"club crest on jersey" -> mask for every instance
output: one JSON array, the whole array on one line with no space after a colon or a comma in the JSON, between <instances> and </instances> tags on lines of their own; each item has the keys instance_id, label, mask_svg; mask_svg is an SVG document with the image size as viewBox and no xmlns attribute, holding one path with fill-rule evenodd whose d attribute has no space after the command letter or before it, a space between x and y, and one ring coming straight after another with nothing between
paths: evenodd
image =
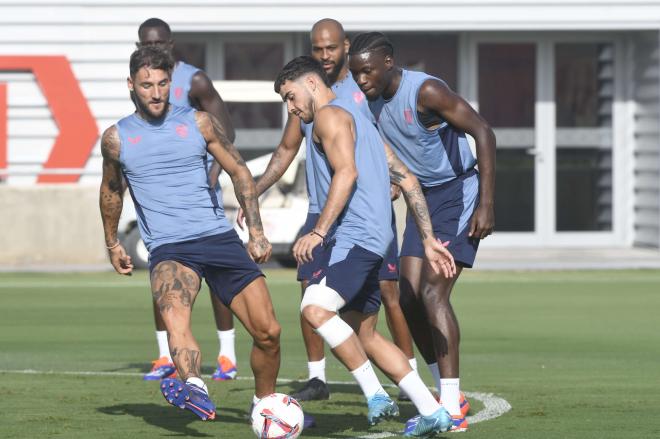
<instances>
[{"instance_id":1,"label":"club crest on jersey","mask_svg":"<svg viewBox=\"0 0 660 439\"><path fill-rule=\"evenodd\" d=\"M357 91L353 93L353 98L355 102L355 103L360 104L363 102L365 97L363 93L359 91Z\"/></svg>"},{"instance_id":2,"label":"club crest on jersey","mask_svg":"<svg viewBox=\"0 0 660 439\"><path fill-rule=\"evenodd\" d=\"M181 137L184 138L188 136L188 128L186 125L182 124L178 125L177 125L175 129L176 133Z\"/></svg>"},{"instance_id":3,"label":"club crest on jersey","mask_svg":"<svg viewBox=\"0 0 660 439\"><path fill-rule=\"evenodd\" d=\"M129 135L128 140L131 144L135 145L141 141L141 136L139 135L131 138Z\"/></svg>"},{"instance_id":4,"label":"club crest on jersey","mask_svg":"<svg viewBox=\"0 0 660 439\"><path fill-rule=\"evenodd\" d=\"M183 88L181 87L176 87L174 90L174 94L176 98L177 99L181 99L181 98L183 94Z\"/></svg>"},{"instance_id":5,"label":"club crest on jersey","mask_svg":"<svg viewBox=\"0 0 660 439\"><path fill-rule=\"evenodd\" d=\"M407 107L404 111L404 118L407 124L411 125L412 123L413 125L413 116L412 109L408 108Z\"/></svg>"}]
</instances>

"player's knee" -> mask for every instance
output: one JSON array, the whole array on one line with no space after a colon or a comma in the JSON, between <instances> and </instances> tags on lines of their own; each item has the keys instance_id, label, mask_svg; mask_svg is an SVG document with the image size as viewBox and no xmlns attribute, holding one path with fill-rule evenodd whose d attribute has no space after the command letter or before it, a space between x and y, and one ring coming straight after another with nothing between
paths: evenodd
<instances>
[{"instance_id":1,"label":"player's knee","mask_svg":"<svg viewBox=\"0 0 660 439\"><path fill-rule=\"evenodd\" d=\"M353 329L343 320L336 314L319 326L316 331L332 349L333 349L343 343L354 334Z\"/></svg>"},{"instance_id":2,"label":"player's knee","mask_svg":"<svg viewBox=\"0 0 660 439\"><path fill-rule=\"evenodd\" d=\"M267 351L275 351L279 350L280 337L281 331L281 327L278 322L271 322L267 327L259 329L256 331L253 338L256 345L261 349Z\"/></svg>"},{"instance_id":3,"label":"player's knee","mask_svg":"<svg viewBox=\"0 0 660 439\"><path fill-rule=\"evenodd\" d=\"M324 285L315 284L309 286L306 290L302 300L300 309L303 316L312 326L317 327L328 318L328 313L337 313L341 307L345 306L345 302L336 291Z\"/></svg>"}]
</instances>

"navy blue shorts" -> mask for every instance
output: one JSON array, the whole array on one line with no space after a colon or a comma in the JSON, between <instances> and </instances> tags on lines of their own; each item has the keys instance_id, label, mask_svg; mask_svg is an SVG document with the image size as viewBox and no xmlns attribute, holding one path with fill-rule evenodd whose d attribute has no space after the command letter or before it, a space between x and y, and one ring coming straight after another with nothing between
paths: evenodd
<instances>
[{"instance_id":1,"label":"navy blue shorts","mask_svg":"<svg viewBox=\"0 0 660 439\"><path fill-rule=\"evenodd\" d=\"M391 225L394 238L390 244L379 271L378 278L380 280L398 280L399 276L398 238L397 237L396 220L394 211L392 208L392 225Z\"/></svg>"},{"instance_id":2,"label":"navy blue shorts","mask_svg":"<svg viewBox=\"0 0 660 439\"><path fill-rule=\"evenodd\" d=\"M470 220L479 202L479 176L475 169L455 179L437 186L423 189L427 203L435 235L444 242L449 241L448 249L454 258L456 263L468 268L473 266L480 240L468 237ZM401 252L401 256L425 257L422 243L413 217L408 211Z\"/></svg>"},{"instance_id":3,"label":"navy blue shorts","mask_svg":"<svg viewBox=\"0 0 660 439\"><path fill-rule=\"evenodd\" d=\"M151 252L149 263L150 272L162 261L175 261L190 268L197 273L200 278L204 278L211 291L228 307L234 297L255 279L264 275L253 260L249 256L242 242L234 229L224 233L187 241L165 244L159 246Z\"/></svg>"},{"instance_id":4,"label":"navy blue shorts","mask_svg":"<svg viewBox=\"0 0 660 439\"><path fill-rule=\"evenodd\" d=\"M378 312L381 302L381 294L379 284L378 273L383 260L379 255L351 243L339 242L333 242L325 246L320 246L323 251L321 258L316 265L310 284L318 284L324 281L326 286L336 291L344 300L346 304L339 312L354 311L369 314Z\"/></svg>"},{"instance_id":5,"label":"navy blue shorts","mask_svg":"<svg viewBox=\"0 0 660 439\"><path fill-rule=\"evenodd\" d=\"M319 265L315 261L321 258L322 250L322 246L318 246L313 249L312 254L313 261L307 263L299 264L297 270L297 281L307 281L311 280L315 265ZM300 236L310 233L316 224L320 216L320 213L310 213L308 212L306 220L301 230Z\"/></svg>"}]
</instances>

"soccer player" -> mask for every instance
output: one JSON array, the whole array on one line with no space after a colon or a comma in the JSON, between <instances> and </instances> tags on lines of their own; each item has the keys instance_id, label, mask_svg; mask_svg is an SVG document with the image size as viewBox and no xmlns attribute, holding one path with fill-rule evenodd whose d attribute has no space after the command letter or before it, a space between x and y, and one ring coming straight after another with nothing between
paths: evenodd
<instances>
[{"instance_id":1,"label":"soccer player","mask_svg":"<svg viewBox=\"0 0 660 439\"><path fill-rule=\"evenodd\" d=\"M234 142L235 134L226 106L207 75L197 67L178 61L175 65L172 75L171 91L169 101L173 105L195 108L211 114L219 120L230 142ZM217 367L211 378L215 380L225 380L234 379L237 374L237 362L234 343L235 337L232 313L217 297L211 290L211 301L214 313L220 347L217 362ZM177 374L170 355L165 327L154 301L153 307L156 326L156 335L160 352L159 359L155 360L151 371L143 377L147 380L157 380ZM151 18L139 25L137 47L152 45L160 47L173 53L174 45L169 25L163 19ZM212 156L208 154L209 179L212 186L216 188L216 196L220 196L218 178L221 168Z\"/></svg>"},{"instance_id":2,"label":"soccer player","mask_svg":"<svg viewBox=\"0 0 660 439\"><path fill-rule=\"evenodd\" d=\"M321 63L327 75L333 90L338 97L352 100L360 111L375 124L374 120L365 97L349 73L347 58L350 43L341 24L335 20L326 18L315 23L310 32L311 48L311 56ZM390 244L379 273L380 287L388 325L396 345L405 353L414 370L416 367L411 336L399 303L398 278L398 245L396 239L395 219L392 215L392 230L394 238ZM257 191L260 195L279 180L291 163L298 152L304 136L306 143L306 154L309 159L312 145L311 125L303 122L295 114L289 114L282 138L262 176L256 182ZM301 315L300 322L308 358L308 368L309 374L307 383L291 396L302 401L328 399L329 393L325 373L325 360L323 340L311 327ZM302 229L302 234L309 233L318 220L320 209L316 196L314 177L311 166L311 161L306 160L306 178L309 202L307 218ZM301 283L301 291L304 292L313 275L312 264L304 262L299 264L297 278Z\"/></svg>"},{"instance_id":3,"label":"soccer player","mask_svg":"<svg viewBox=\"0 0 660 439\"><path fill-rule=\"evenodd\" d=\"M375 126L360 112L353 100L337 99L321 66L313 57L303 56L294 59L281 70L275 81L275 90L287 104L287 109L312 127L310 134L313 144L308 159L312 163L317 198L321 212L311 232L302 236L294 245L293 252L298 262L314 262L312 278L301 301L301 311L304 318L328 344L337 358L349 369L359 384L368 402L368 421L371 426L386 418L398 415L398 408L383 389L369 361L368 357L408 395L420 413L420 417L406 428L406 436L423 436L448 429L451 423L450 416L433 397L400 349L375 331L380 301L378 272L392 239L390 193L390 176L399 185L418 222L424 250L430 264L449 278L456 272L452 257L433 235L428 211L419 185L414 177L383 142ZM314 257L314 248L322 247L321 254Z\"/></svg>"},{"instance_id":4,"label":"soccer player","mask_svg":"<svg viewBox=\"0 0 660 439\"><path fill-rule=\"evenodd\" d=\"M268 260L272 247L263 234L253 179L242 158L227 137L223 127L213 115L186 107L173 106L168 102L173 61L169 53L157 47L145 46L137 49L131 56L128 84L136 106L135 113L122 119L105 131L102 138L103 174L100 190L100 204L106 243L112 265L119 274L131 274L132 264L117 237L117 226L122 208L122 178L126 181L137 212L141 235L150 254L150 270L151 290L166 328L171 355L181 381L168 377L161 381L162 393L170 404L189 410L204 420L215 418L215 407L200 374L201 356L199 347L191 331L191 311L203 277L214 293L239 318L253 338L251 364L255 380L255 401L273 392L280 364L279 327L263 276L256 264ZM237 199L246 213L249 235L247 251L224 215L221 194L210 186L207 171L207 152L211 153L232 179Z\"/></svg>"},{"instance_id":5,"label":"soccer player","mask_svg":"<svg viewBox=\"0 0 660 439\"><path fill-rule=\"evenodd\" d=\"M369 100L381 135L421 183L432 218L434 235L446 242L459 267L457 276L448 278L437 275L423 260L424 254L414 219L408 215L401 251L401 291L403 308L414 339L436 379L443 405L453 417L452 431L466 431L468 426L460 407L459 366L459 326L450 301L452 289L463 267L472 268L480 240L491 234L494 224L495 137L487 122L441 80L424 73L405 70L395 65L392 45L382 33L370 32L356 36L350 48L350 69L354 78ZM471 152L465 133L470 134L476 141L477 159Z\"/></svg>"}]
</instances>

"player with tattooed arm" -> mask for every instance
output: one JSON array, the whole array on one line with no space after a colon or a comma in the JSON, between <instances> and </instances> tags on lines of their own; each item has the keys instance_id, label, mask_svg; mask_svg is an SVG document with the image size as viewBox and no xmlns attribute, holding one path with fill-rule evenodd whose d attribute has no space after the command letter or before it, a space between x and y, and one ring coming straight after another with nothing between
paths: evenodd
<instances>
[{"instance_id":1,"label":"player with tattooed arm","mask_svg":"<svg viewBox=\"0 0 660 439\"><path fill-rule=\"evenodd\" d=\"M117 227L122 208L122 178L126 181L137 212L140 232L150 254L150 276L152 293L167 329L169 346L180 379L168 378L161 381L162 393L170 404L191 411L204 420L215 418L215 406L201 377L201 351L191 331L191 311L203 277L222 302L232 310L253 338L253 347L250 360L255 380L255 400L273 393L280 363L279 327L263 275L256 264L269 260L272 246L264 236L253 178L219 121L209 113L168 104L173 61L169 53L157 47L144 46L131 55L128 87L134 97L136 111L107 129L102 136L103 174L100 190L100 205L106 244L113 267L119 274L131 274L132 264L117 237ZM221 197L209 184L206 166L207 150L232 179L236 196L245 213L250 237L246 249L225 217Z\"/></svg>"}]
</instances>

